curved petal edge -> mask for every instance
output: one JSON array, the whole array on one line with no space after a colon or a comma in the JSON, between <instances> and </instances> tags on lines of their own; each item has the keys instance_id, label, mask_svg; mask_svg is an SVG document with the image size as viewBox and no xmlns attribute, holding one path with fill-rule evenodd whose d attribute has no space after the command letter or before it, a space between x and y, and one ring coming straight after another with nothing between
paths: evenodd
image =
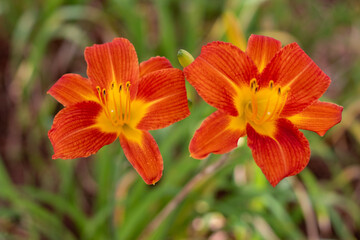
<instances>
[{"instance_id":1,"label":"curved petal edge","mask_svg":"<svg viewBox=\"0 0 360 240\"><path fill-rule=\"evenodd\" d=\"M147 184L154 184L159 181L162 176L163 168L163 160L161 155L157 144L152 136L147 131L142 131L140 136L138 140L130 139L126 138L124 135L120 135L119 139L125 155L128 160L142 178Z\"/></svg>"},{"instance_id":2,"label":"curved petal edge","mask_svg":"<svg viewBox=\"0 0 360 240\"><path fill-rule=\"evenodd\" d=\"M195 133L190 143L189 148L190 153L192 158L201 159L206 158L210 153L221 154L226 153L237 147L237 143L239 138L245 135L245 125L237 122L236 118L233 117L224 112L220 111L216 111L203 121L200 127Z\"/></svg>"},{"instance_id":3,"label":"curved petal edge","mask_svg":"<svg viewBox=\"0 0 360 240\"><path fill-rule=\"evenodd\" d=\"M173 68L172 64L170 62L167 58L158 56L156 57L152 57L149 59L140 63L139 69L140 73L140 78L147 74L155 71L169 68Z\"/></svg>"},{"instance_id":4,"label":"curved petal edge","mask_svg":"<svg viewBox=\"0 0 360 240\"><path fill-rule=\"evenodd\" d=\"M144 130L153 130L166 127L189 116L190 112L188 106L187 95L185 87L185 83L184 76L181 70L173 68L169 69L165 69L156 71L145 75L140 81L137 99L143 101L147 106L147 112L137 126L137 128Z\"/></svg>"},{"instance_id":5,"label":"curved petal edge","mask_svg":"<svg viewBox=\"0 0 360 240\"><path fill-rule=\"evenodd\" d=\"M54 97L58 101L64 106L68 106L79 102L86 101L97 101L97 99L94 90L91 85L91 82L87 79L77 74L65 74L49 89L47 93Z\"/></svg>"},{"instance_id":6,"label":"curved petal edge","mask_svg":"<svg viewBox=\"0 0 360 240\"><path fill-rule=\"evenodd\" d=\"M280 181L286 177L298 174L300 172L307 166L310 158L310 150L308 141L302 133L287 119L279 119L276 124L276 132L273 138L259 134L252 128L250 124L247 125L248 145L252 151L253 158L264 174L272 186L276 186Z\"/></svg>"},{"instance_id":7,"label":"curved petal edge","mask_svg":"<svg viewBox=\"0 0 360 240\"><path fill-rule=\"evenodd\" d=\"M317 101L305 109L300 113L292 116L288 118L296 127L300 129L309 130L315 132L321 136L322 136L332 127L337 124L341 122L342 116L343 107L332 103Z\"/></svg>"},{"instance_id":8,"label":"curved petal edge","mask_svg":"<svg viewBox=\"0 0 360 240\"><path fill-rule=\"evenodd\" d=\"M54 148L54 154L52 158L72 159L82 157L87 157L95 153L105 145L112 143L117 137L117 133L107 133L101 132L99 128L96 127L96 120L102 109L100 105L94 102L82 102L63 108L55 117L52 127L48 132L48 136Z\"/></svg>"}]
</instances>

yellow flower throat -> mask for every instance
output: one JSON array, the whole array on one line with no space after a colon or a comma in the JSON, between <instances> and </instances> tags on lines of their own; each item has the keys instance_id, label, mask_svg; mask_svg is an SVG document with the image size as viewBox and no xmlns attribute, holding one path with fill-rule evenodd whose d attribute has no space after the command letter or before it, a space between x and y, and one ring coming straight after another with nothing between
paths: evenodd
<instances>
[{"instance_id":1,"label":"yellow flower throat","mask_svg":"<svg viewBox=\"0 0 360 240\"><path fill-rule=\"evenodd\" d=\"M110 88L108 93L105 88L101 90L99 86L96 87L98 94L99 99L103 107L106 116L111 122L114 127L124 126L126 124L130 121L131 111L130 88L131 85L129 81L124 85L122 84L118 85L113 81Z\"/></svg>"},{"instance_id":2,"label":"yellow flower throat","mask_svg":"<svg viewBox=\"0 0 360 240\"><path fill-rule=\"evenodd\" d=\"M141 119L146 115L151 104L140 99L131 99L131 84L129 81L124 84L113 81L107 89L101 89L98 85L96 88L98 95L99 102L103 109L97 119L97 126L104 132L121 134L125 134L127 138L135 141L139 141L141 136L141 131L136 128Z\"/></svg>"},{"instance_id":3,"label":"yellow flower throat","mask_svg":"<svg viewBox=\"0 0 360 240\"><path fill-rule=\"evenodd\" d=\"M270 80L268 88L259 89L259 86L256 79L252 79L250 82L250 96L248 101L244 109L247 121L248 121L257 125L261 125L265 122L270 121L278 117L283 109L285 105L288 96L289 88L286 86L284 90L279 86L274 87L274 81Z\"/></svg>"},{"instance_id":4,"label":"yellow flower throat","mask_svg":"<svg viewBox=\"0 0 360 240\"><path fill-rule=\"evenodd\" d=\"M268 87L264 87L260 88L255 78L252 78L248 87L242 87L238 89L237 100L236 99L237 104L238 116L233 119L231 124L231 128L236 128L238 127L245 128L248 122L258 133L269 136L273 136L275 129L274 121L279 117L286 103L290 87L285 87L275 86L274 81L270 81Z\"/></svg>"}]
</instances>

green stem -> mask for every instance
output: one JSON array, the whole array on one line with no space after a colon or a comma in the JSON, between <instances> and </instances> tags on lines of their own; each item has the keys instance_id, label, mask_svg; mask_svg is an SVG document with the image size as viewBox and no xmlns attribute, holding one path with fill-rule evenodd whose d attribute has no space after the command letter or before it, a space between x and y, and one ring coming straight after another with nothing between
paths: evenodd
<instances>
[{"instance_id":1,"label":"green stem","mask_svg":"<svg viewBox=\"0 0 360 240\"><path fill-rule=\"evenodd\" d=\"M217 161L201 170L198 174L193 177L175 197L171 200L153 220L147 226L142 233L139 239L146 239L154 230L158 228L163 221L168 217L170 213L174 211L175 209L184 199L198 183L206 177L210 176L221 168L225 164L229 157L230 153L226 153Z\"/></svg>"}]
</instances>

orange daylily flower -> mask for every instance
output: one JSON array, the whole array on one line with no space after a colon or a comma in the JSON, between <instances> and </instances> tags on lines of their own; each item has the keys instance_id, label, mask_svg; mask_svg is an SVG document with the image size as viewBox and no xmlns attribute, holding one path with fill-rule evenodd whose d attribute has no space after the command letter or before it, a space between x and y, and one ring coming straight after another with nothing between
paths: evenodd
<instances>
[{"instance_id":1,"label":"orange daylily flower","mask_svg":"<svg viewBox=\"0 0 360 240\"><path fill-rule=\"evenodd\" d=\"M247 135L247 141L255 161L271 184L275 186L285 177L295 175L304 169L310 158L310 150L308 141L298 129L303 129L313 131L323 136L328 129L341 121L342 107L335 104L318 101L330 84L330 79L303 51L295 42L282 48L280 42L270 37L252 35L249 39L245 53L231 43L213 42L203 47L200 56L183 70L187 79L207 103L218 109L206 119L195 133L189 148L192 157L199 159L205 158L211 153L223 154L235 148L239 139Z\"/></svg>"},{"instance_id":2,"label":"orange daylily flower","mask_svg":"<svg viewBox=\"0 0 360 240\"><path fill-rule=\"evenodd\" d=\"M85 59L88 65L87 71L88 79L76 74L67 74L61 77L47 92L65 106L55 117L52 127L48 134L54 149L53 158L71 159L88 156L95 153L105 145L112 143L119 137L125 156L147 184L154 184L162 177L163 160L155 140L148 131L166 127L188 116L189 112L185 87L184 75L181 70L173 68L170 62L165 57L153 57L139 65L137 55L133 46L127 39L115 38L112 42L85 48Z\"/></svg>"}]
</instances>

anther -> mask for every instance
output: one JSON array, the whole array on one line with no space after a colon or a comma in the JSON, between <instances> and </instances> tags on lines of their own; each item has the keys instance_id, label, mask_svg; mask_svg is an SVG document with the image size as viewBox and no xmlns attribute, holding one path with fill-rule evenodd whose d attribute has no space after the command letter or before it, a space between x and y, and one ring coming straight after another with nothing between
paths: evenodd
<instances>
[{"instance_id":1,"label":"anther","mask_svg":"<svg viewBox=\"0 0 360 240\"><path fill-rule=\"evenodd\" d=\"M129 88L131 84L130 84L129 80L127 83L126 81L126 85L127 89Z\"/></svg>"},{"instance_id":2,"label":"anther","mask_svg":"<svg viewBox=\"0 0 360 240\"><path fill-rule=\"evenodd\" d=\"M270 89L272 89L274 84L275 83L271 80L269 84Z\"/></svg>"},{"instance_id":3,"label":"anther","mask_svg":"<svg viewBox=\"0 0 360 240\"><path fill-rule=\"evenodd\" d=\"M255 87L254 93L256 93L258 91L258 87Z\"/></svg>"},{"instance_id":4,"label":"anther","mask_svg":"<svg viewBox=\"0 0 360 240\"><path fill-rule=\"evenodd\" d=\"M119 93L122 89L122 84L120 84L119 89Z\"/></svg>"},{"instance_id":5,"label":"anther","mask_svg":"<svg viewBox=\"0 0 360 240\"><path fill-rule=\"evenodd\" d=\"M112 82L111 86L111 90L113 90L114 86L114 82Z\"/></svg>"},{"instance_id":6,"label":"anther","mask_svg":"<svg viewBox=\"0 0 360 240\"><path fill-rule=\"evenodd\" d=\"M278 95L281 95L281 88L279 86L278 91Z\"/></svg>"},{"instance_id":7,"label":"anther","mask_svg":"<svg viewBox=\"0 0 360 240\"><path fill-rule=\"evenodd\" d=\"M101 97L102 93L101 88L98 86L96 86L97 91L98 93L98 97L102 104L104 104L103 99L102 95Z\"/></svg>"},{"instance_id":8,"label":"anther","mask_svg":"<svg viewBox=\"0 0 360 240\"><path fill-rule=\"evenodd\" d=\"M252 89L257 86L256 79L252 79L250 83L250 85L251 89Z\"/></svg>"},{"instance_id":9,"label":"anther","mask_svg":"<svg viewBox=\"0 0 360 240\"><path fill-rule=\"evenodd\" d=\"M106 90L104 89L103 89L103 94L104 98L106 94Z\"/></svg>"}]
</instances>

